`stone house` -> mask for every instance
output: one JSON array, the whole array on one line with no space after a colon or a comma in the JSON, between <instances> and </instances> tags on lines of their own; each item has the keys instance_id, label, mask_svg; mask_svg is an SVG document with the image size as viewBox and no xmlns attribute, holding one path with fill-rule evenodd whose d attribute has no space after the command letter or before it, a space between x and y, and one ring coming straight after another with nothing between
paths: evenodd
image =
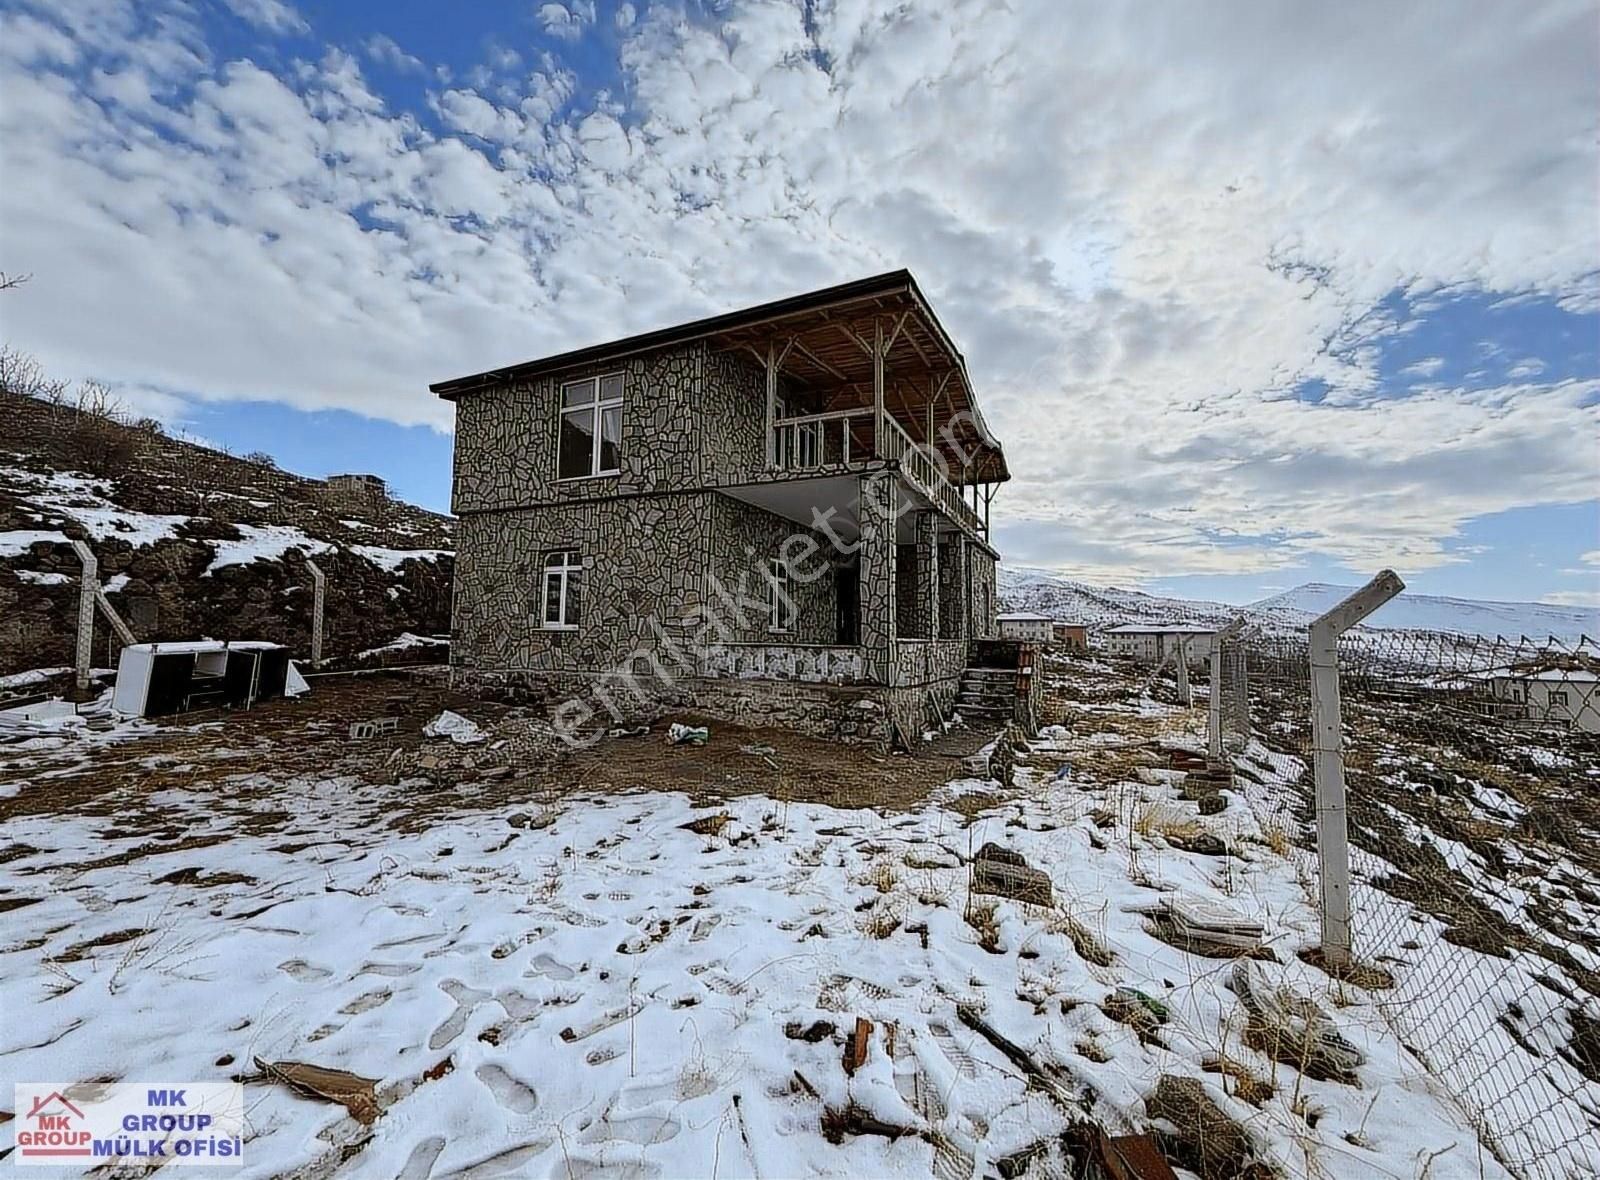
<instances>
[{"instance_id":1,"label":"stone house","mask_svg":"<svg viewBox=\"0 0 1600 1180\"><path fill-rule=\"evenodd\" d=\"M905 270L433 385L456 409L453 505L458 520L451 658L455 683L544 698L564 736L586 742L609 726L676 710L874 742L907 741L950 713L973 639L995 637L995 551L989 540L989 504L1008 473L1002 450L979 413L964 359Z\"/></svg>"}]
</instances>

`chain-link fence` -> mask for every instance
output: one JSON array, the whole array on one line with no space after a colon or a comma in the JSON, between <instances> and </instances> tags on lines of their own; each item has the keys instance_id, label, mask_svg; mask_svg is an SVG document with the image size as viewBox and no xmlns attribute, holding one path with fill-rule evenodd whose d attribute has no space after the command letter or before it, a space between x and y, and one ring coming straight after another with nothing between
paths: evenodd
<instances>
[{"instance_id":1,"label":"chain-link fence","mask_svg":"<svg viewBox=\"0 0 1600 1180\"><path fill-rule=\"evenodd\" d=\"M1349 838L1352 982L1372 985L1377 1005L1411 1050L1475 1118L1484 1144L1518 1177L1566 1178L1600 1174L1600 650L1592 641L1510 640L1356 628L1339 640L1338 657ZM1233 636L1220 645L1221 737L1267 836L1293 859L1314 899L1319 895L1310 652L1305 633L1268 635L1258 629Z\"/></svg>"}]
</instances>

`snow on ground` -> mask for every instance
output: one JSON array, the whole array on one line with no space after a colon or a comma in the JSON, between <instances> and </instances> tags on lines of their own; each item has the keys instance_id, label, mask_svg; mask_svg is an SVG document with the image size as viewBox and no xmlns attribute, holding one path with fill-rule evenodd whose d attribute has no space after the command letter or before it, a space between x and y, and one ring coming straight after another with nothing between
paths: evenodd
<instances>
[{"instance_id":1,"label":"snow on ground","mask_svg":"<svg viewBox=\"0 0 1600 1180\"><path fill-rule=\"evenodd\" d=\"M149 855L151 836L83 817L25 813L8 821L0 882L8 903L0 982L0 1058L10 1079L220 1079L252 1071L251 1058L303 1060L375 1077L390 1106L344 1165L330 1154L365 1135L342 1110L253 1079L246 1086L251 1133L237 1177L633 1176L989 1175L997 1158L1062 1129L1066 1117L957 1017L956 1004L974 1005L1003 1035L1068 1070L1096 1096L1091 1113L1114 1130L1143 1126L1142 1099L1167 1072L1205 1078L1210 1093L1288 1173L1356 1177L1504 1175L1362 992L1336 1007L1330 982L1292 957L1318 928L1292 865L1256 842L1253 813L1237 797L1210 823L1239 842L1236 858L1190 856L1136 830L1132 813L1153 803L1180 808L1171 784L1128 782L1095 794L1040 768L1004 800L992 782L957 780L919 808L897 815L743 796L715 836L681 826L711 812L676 792L569 796L553 808L472 810L413 834L388 828L388 793L421 789L302 778L240 780L235 790L162 790L174 848ZM1194 957L1152 937L1138 912L1178 890L1234 906L1264 923L1284 965L1259 964L1268 978L1310 988L1365 1056L1357 1087L1305 1079L1240 1044L1240 1004L1225 986L1231 963ZM962 915L969 900L964 859L993 839L1051 874L1055 909L997 900L991 950ZM1098 1007L1118 984L1140 988L1172 1011L1157 1048ZM818 1128L823 1109L853 1103L916 1134L826 1141ZM1259 1109L1226 1093L1198 1062L1218 1051L1278 1085ZM854 1078L841 1069L841 1038L857 1016L898 1027L893 1056L878 1035ZM1046 749L1089 769L1112 743L1055 730ZM1068 914L1117 955L1112 966L1095 966L1075 951ZM815 1044L785 1035L786 1024L837 1026ZM1109 803L1125 817L1102 831L1091 812Z\"/></svg>"},{"instance_id":2,"label":"snow on ground","mask_svg":"<svg viewBox=\"0 0 1600 1180\"><path fill-rule=\"evenodd\" d=\"M71 576L57 572L51 572L22 569L16 569L12 571L21 580L31 584L49 586L66 584L74 580Z\"/></svg>"},{"instance_id":3,"label":"snow on ground","mask_svg":"<svg viewBox=\"0 0 1600 1180\"><path fill-rule=\"evenodd\" d=\"M450 642L448 638L442 637L421 636L410 632L403 632L400 636L386 644L358 652L356 659L364 659L388 653L403 651L419 647L447 647Z\"/></svg>"},{"instance_id":4,"label":"snow on ground","mask_svg":"<svg viewBox=\"0 0 1600 1180\"><path fill-rule=\"evenodd\" d=\"M104 481L62 472L43 474L15 468L0 468L0 477L19 492L21 499L35 511L78 521L95 540L121 539L137 548L175 535L178 526L188 521L188 516L140 513L119 506L110 498L108 485ZM52 534L48 539L65 541L59 534Z\"/></svg>"},{"instance_id":5,"label":"snow on ground","mask_svg":"<svg viewBox=\"0 0 1600 1180\"><path fill-rule=\"evenodd\" d=\"M43 682L54 676L73 671L71 667L64 666L36 669L0 676L0 689L13 689Z\"/></svg>"},{"instance_id":6,"label":"snow on ground","mask_svg":"<svg viewBox=\"0 0 1600 1180\"><path fill-rule=\"evenodd\" d=\"M377 546L357 544L350 546L351 550L359 554L380 568L390 572L395 570L404 562L409 560L430 561L437 561L440 557L453 556L453 552L448 550L426 549L408 550L394 549Z\"/></svg>"},{"instance_id":7,"label":"snow on ground","mask_svg":"<svg viewBox=\"0 0 1600 1180\"><path fill-rule=\"evenodd\" d=\"M238 524L234 526L242 535L238 541L218 540L210 542L215 548L215 556L205 572L209 574L229 565L248 564L258 559L279 560L290 548L299 548L309 556L330 550L328 543L313 539L301 530L291 526L274 525L260 526Z\"/></svg>"},{"instance_id":8,"label":"snow on ground","mask_svg":"<svg viewBox=\"0 0 1600 1180\"><path fill-rule=\"evenodd\" d=\"M0 557L12 557L24 555L34 543L44 542L55 544L68 544L68 539L61 532L53 530L11 530L0 532Z\"/></svg>"}]
</instances>

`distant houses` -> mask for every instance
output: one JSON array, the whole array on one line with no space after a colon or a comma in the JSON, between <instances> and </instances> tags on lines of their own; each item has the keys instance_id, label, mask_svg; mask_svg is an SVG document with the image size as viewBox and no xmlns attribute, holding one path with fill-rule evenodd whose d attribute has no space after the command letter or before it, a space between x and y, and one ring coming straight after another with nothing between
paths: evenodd
<instances>
[{"instance_id":1,"label":"distant houses","mask_svg":"<svg viewBox=\"0 0 1600 1180\"><path fill-rule=\"evenodd\" d=\"M1513 668L1493 671L1487 675L1496 713L1536 723L1565 725L1587 733L1600 733L1600 673L1584 668L1542 667Z\"/></svg>"}]
</instances>

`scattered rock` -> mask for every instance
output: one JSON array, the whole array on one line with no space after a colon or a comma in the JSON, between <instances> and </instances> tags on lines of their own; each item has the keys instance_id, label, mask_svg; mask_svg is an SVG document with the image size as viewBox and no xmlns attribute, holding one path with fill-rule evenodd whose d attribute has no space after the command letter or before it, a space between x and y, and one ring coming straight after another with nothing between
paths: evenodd
<instances>
[{"instance_id":1,"label":"scattered rock","mask_svg":"<svg viewBox=\"0 0 1600 1180\"><path fill-rule=\"evenodd\" d=\"M971 884L972 892L1004 896L1034 904L1047 906L1053 904L1052 884L1047 874L1029 866L1021 855L992 843L986 843L974 858Z\"/></svg>"},{"instance_id":2,"label":"scattered rock","mask_svg":"<svg viewBox=\"0 0 1600 1180\"><path fill-rule=\"evenodd\" d=\"M1219 793L1214 792L1203 796L1198 801L1200 814L1209 816L1219 814L1226 810L1227 800Z\"/></svg>"}]
</instances>

